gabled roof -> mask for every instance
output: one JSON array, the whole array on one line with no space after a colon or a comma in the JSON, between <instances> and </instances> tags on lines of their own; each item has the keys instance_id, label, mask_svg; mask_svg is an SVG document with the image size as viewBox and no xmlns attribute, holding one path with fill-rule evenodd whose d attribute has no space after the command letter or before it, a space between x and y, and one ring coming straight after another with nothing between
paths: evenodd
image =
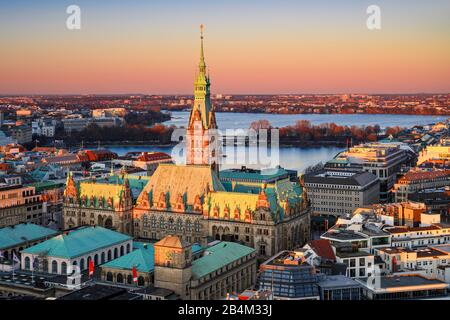
<instances>
[{"instance_id":1,"label":"gabled roof","mask_svg":"<svg viewBox=\"0 0 450 320\"><path fill-rule=\"evenodd\" d=\"M54 230L37 225L29 223L24 223L22 224L18 224L14 226L5 227L0 229L0 249L4 249L16 246L26 242L32 242L44 238L59 234Z\"/></svg>"},{"instance_id":2,"label":"gabled roof","mask_svg":"<svg viewBox=\"0 0 450 320\"><path fill-rule=\"evenodd\" d=\"M188 247L191 245L185 241L183 241L180 237L171 235L168 235L159 241L154 244L154 245L163 247L178 248L183 248Z\"/></svg>"},{"instance_id":3,"label":"gabled roof","mask_svg":"<svg viewBox=\"0 0 450 320\"><path fill-rule=\"evenodd\" d=\"M186 165L164 164L159 164L156 170L149 180L142 193L146 192L151 194L153 198L153 203L158 203L161 193L168 194L170 204L176 203L179 195L186 196L186 201L187 205L193 205L196 196L202 197L207 191L223 191L225 190L216 173L209 165ZM142 194L138 197L141 198Z\"/></svg>"},{"instance_id":4,"label":"gabled roof","mask_svg":"<svg viewBox=\"0 0 450 320\"><path fill-rule=\"evenodd\" d=\"M130 236L101 227L97 226L93 227L83 227L55 237L34 246L28 248L22 251L23 253L36 254L36 255L43 254L52 257L73 258L92 252L96 250L114 245L132 239Z\"/></svg>"}]
</instances>

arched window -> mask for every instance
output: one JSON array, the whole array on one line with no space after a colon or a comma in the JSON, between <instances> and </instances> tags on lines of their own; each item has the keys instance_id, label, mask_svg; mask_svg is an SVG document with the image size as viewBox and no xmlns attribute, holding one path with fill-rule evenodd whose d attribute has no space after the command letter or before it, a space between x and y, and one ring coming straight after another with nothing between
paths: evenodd
<instances>
[{"instance_id":1,"label":"arched window","mask_svg":"<svg viewBox=\"0 0 450 320\"><path fill-rule=\"evenodd\" d=\"M98 260L98 254L95 254L94 257L94 265L98 265L99 261Z\"/></svg>"},{"instance_id":2,"label":"arched window","mask_svg":"<svg viewBox=\"0 0 450 320\"><path fill-rule=\"evenodd\" d=\"M105 263L105 254L103 251L101 254L101 264Z\"/></svg>"},{"instance_id":3,"label":"arched window","mask_svg":"<svg viewBox=\"0 0 450 320\"><path fill-rule=\"evenodd\" d=\"M43 272L48 273L49 271L49 264L47 259L43 259Z\"/></svg>"},{"instance_id":4,"label":"arched window","mask_svg":"<svg viewBox=\"0 0 450 320\"><path fill-rule=\"evenodd\" d=\"M128 284L132 284L133 283L133 279L132 275L128 275L127 278L127 282Z\"/></svg>"},{"instance_id":5,"label":"arched window","mask_svg":"<svg viewBox=\"0 0 450 320\"><path fill-rule=\"evenodd\" d=\"M66 262L62 262L61 267L61 274L66 275L67 273L67 264Z\"/></svg>"},{"instance_id":6,"label":"arched window","mask_svg":"<svg viewBox=\"0 0 450 320\"><path fill-rule=\"evenodd\" d=\"M194 228L195 228L195 232L200 232L201 226L199 221L197 221L199 220L195 221Z\"/></svg>"},{"instance_id":7,"label":"arched window","mask_svg":"<svg viewBox=\"0 0 450 320\"><path fill-rule=\"evenodd\" d=\"M120 273L118 274L117 275L116 282L119 283L123 283L124 281L123 275Z\"/></svg>"},{"instance_id":8,"label":"arched window","mask_svg":"<svg viewBox=\"0 0 450 320\"><path fill-rule=\"evenodd\" d=\"M108 260L109 262L112 258L112 255L111 250L108 250L107 262Z\"/></svg>"},{"instance_id":9,"label":"arched window","mask_svg":"<svg viewBox=\"0 0 450 320\"><path fill-rule=\"evenodd\" d=\"M186 222L186 230L187 232L191 232L192 230L192 223L190 219L187 219Z\"/></svg>"},{"instance_id":10,"label":"arched window","mask_svg":"<svg viewBox=\"0 0 450 320\"><path fill-rule=\"evenodd\" d=\"M52 263L52 273L58 273L58 265L56 260L53 260Z\"/></svg>"},{"instance_id":11,"label":"arched window","mask_svg":"<svg viewBox=\"0 0 450 320\"><path fill-rule=\"evenodd\" d=\"M146 228L148 227L148 216L149 215L145 214L143 216L143 227Z\"/></svg>"},{"instance_id":12,"label":"arched window","mask_svg":"<svg viewBox=\"0 0 450 320\"><path fill-rule=\"evenodd\" d=\"M114 259L117 259L118 257L118 249L116 248L114 248Z\"/></svg>"},{"instance_id":13,"label":"arched window","mask_svg":"<svg viewBox=\"0 0 450 320\"><path fill-rule=\"evenodd\" d=\"M106 281L112 282L113 280L113 274L110 272L107 273Z\"/></svg>"},{"instance_id":14,"label":"arched window","mask_svg":"<svg viewBox=\"0 0 450 320\"><path fill-rule=\"evenodd\" d=\"M138 286L144 286L145 284L144 278L143 276L139 276L138 279Z\"/></svg>"},{"instance_id":15,"label":"arched window","mask_svg":"<svg viewBox=\"0 0 450 320\"><path fill-rule=\"evenodd\" d=\"M178 218L177 220L176 227L177 231L181 232L183 229L183 222L181 218Z\"/></svg>"},{"instance_id":16,"label":"arched window","mask_svg":"<svg viewBox=\"0 0 450 320\"><path fill-rule=\"evenodd\" d=\"M126 249L127 253L130 253L130 246L129 242L126 246Z\"/></svg>"},{"instance_id":17,"label":"arched window","mask_svg":"<svg viewBox=\"0 0 450 320\"><path fill-rule=\"evenodd\" d=\"M124 254L124 248L123 244L120 248L120 256L123 256Z\"/></svg>"},{"instance_id":18,"label":"arched window","mask_svg":"<svg viewBox=\"0 0 450 320\"><path fill-rule=\"evenodd\" d=\"M30 259L31 258L27 257L25 259L25 270L29 270L30 268Z\"/></svg>"},{"instance_id":19,"label":"arched window","mask_svg":"<svg viewBox=\"0 0 450 320\"><path fill-rule=\"evenodd\" d=\"M175 226L173 218L169 218L168 221L168 229L170 230L174 230Z\"/></svg>"},{"instance_id":20,"label":"arched window","mask_svg":"<svg viewBox=\"0 0 450 320\"><path fill-rule=\"evenodd\" d=\"M80 269L82 272L85 268L85 262L83 257L80 261Z\"/></svg>"}]
</instances>

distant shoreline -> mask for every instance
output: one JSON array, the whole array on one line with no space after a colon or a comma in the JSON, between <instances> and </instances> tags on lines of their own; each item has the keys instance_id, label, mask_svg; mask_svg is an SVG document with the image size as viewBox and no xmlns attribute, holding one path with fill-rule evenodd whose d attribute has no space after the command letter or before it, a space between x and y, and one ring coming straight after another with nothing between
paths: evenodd
<instances>
[{"instance_id":1,"label":"distant shoreline","mask_svg":"<svg viewBox=\"0 0 450 320\"><path fill-rule=\"evenodd\" d=\"M420 113L414 113L414 111L406 112L349 112L345 111L333 112L278 112L275 110L222 110L220 107L216 109L216 113L233 113L256 114L265 114L288 115L394 115L417 116L421 116L450 117L450 111L442 113L432 113L428 112ZM190 112L191 108L179 108L181 109L173 108L161 108L161 111L166 112Z\"/></svg>"},{"instance_id":2,"label":"distant shoreline","mask_svg":"<svg viewBox=\"0 0 450 320\"><path fill-rule=\"evenodd\" d=\"M294 142L290 141L292 142L286 143L279 142L279 146L284 148L295 147L321 148L322 147L344 147L346 146L344 142L334 141L312 141ZM123 147L144 146L165 148L168 147L173 147L177 145L177 143L164 144L152 143L152 141L133 141L128 143L126 142L108 142L102 141L100 147L101 148L107 148L111 146L118 147ZM84 143L83 146L86 147L98 147L98 143ZM72 147L81 147L81 145L76 146L69 146Z\"/></svg>"}]
</instances>

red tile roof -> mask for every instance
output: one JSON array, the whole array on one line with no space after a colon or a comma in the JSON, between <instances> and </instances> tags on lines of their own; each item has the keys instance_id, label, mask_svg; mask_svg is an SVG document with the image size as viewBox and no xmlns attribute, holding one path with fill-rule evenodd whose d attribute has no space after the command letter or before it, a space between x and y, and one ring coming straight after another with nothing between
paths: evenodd
<instances>
[{"instance_id":1,"label":"red tile roof","mask_svg":"<svg viewBox=\"0 0 450 320\"><path fill-rule=\"evenodd\" d=\"M450 170L435 170L433 171L411 171L407 173L401 178L400 177L399 182L406 182L424 180L434 179L439 177L443 177L450 176Z\"/></svg>"},{"instance_id":2,"label":"red tile roof","mask_svg":"<svg viewBox=\"0 0 450 320\"><path fill-rule=\"evenodd\" d=\"M336 257L332 248L329 240L325 239L318 239L316 240L312 240L309 242L309 246L313 249L318 256L323 257L327 259L335 261Z\"/></svg>"},{"instance_id":3,"label":"red tile roof","mask_svg":"<svg viewBox=\"0 0 450 320\"><path fill-rule=\"evenodd\" d=\"M146 162L150 161L165 160L170 160L171 158L168 154L161 152L159 152L149 153L146 152L139 156L137 160L140 161L146 161Z\"/></svg>"}]
</instances>

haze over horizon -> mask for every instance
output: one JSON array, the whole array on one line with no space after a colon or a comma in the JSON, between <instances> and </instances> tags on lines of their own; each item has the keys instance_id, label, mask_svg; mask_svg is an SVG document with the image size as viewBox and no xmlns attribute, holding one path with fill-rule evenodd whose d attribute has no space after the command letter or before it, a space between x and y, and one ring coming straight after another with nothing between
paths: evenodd
<instances>
[{"instance_id":1,"label":"haze over horizon","mask_svg":"<svg viewBox=\"0 0 450 320\"><path fill-rule=\"evenodd\" d=\"M48 0L34 3L24 0L12 2L0 1L0 36L2 43L0 54L0 95L93 94L102 95L119 94L191 95L199 56L199 23L205 24L205 48L206 62L210 70L213 94L341 94L345 93L388 94L448 93L450 89L450 21L448 17L450 2L441 0L431 2L399 0L394 3L387 1L290 1L242 1L232 0L220 3L194 0L186 1L153 1L135 0L124 3L116 0L93 3L86 0L76 1L81 9L82 30L69 31L66 27L66 8L73 2ZM366 8L374 3L381 7L382 30L371 31L366 28Z\"/></svg>"}]
</instances>

